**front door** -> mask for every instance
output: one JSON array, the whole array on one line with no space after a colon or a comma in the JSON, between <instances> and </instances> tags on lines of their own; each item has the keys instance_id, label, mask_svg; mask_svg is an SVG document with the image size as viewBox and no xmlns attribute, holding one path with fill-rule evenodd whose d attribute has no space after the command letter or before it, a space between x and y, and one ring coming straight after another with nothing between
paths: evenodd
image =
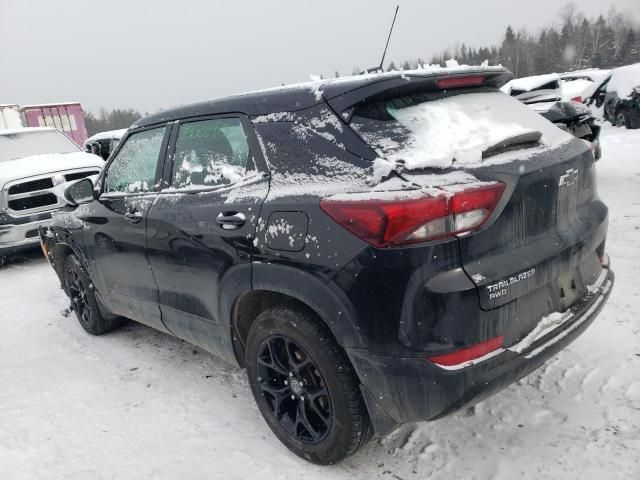
<instances>
[{"instance_id":1,"label":"front door","mask_svg":"<svg viewBox=\"0 0 640 480\"><path fill-rule=\"evenodd\" d=\"M163 322L172 333L213 353L222 354L228 349L229 334L220 313L222 299L229 290L250 289L253 240L262 203L268 192L268 182L260 151L247 118L238 116L184 121L174 126L173 155L165 170L165 179L171 186L159 193L148 214L148 257L158 285Z\"/></svg>"},{"instance_id":2,"label":"front door","mask_svg":"<svg viewBox=\"0 0 640 480\"><path fill-rule=\"evenodd\" d=\"M167 129L163 126L132 133L126 140L106 169L102 179L100 196L97 200L78 209L77 214L85 224L83 239L93 281L104 304L111 312L165 331L158 304L158 289L145 253L146 241L146 216L157 195L154 186L158 184L168 136Z\"/></svg>"}]
</instances>

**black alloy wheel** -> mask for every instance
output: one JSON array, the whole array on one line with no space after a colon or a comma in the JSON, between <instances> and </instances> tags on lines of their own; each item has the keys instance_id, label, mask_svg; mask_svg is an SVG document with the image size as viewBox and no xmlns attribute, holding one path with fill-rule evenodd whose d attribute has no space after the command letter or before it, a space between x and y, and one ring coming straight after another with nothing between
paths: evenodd
<instances>
[{"instance_id":1,"label":"black alloy wheel","mask_svg":"<svg viewBox=\"0 0 640 480\"><path fill-rule=\"evenodd\" d=\"M255 401L268 426L279 440L294 453L311 462L324 465L335 463L354 453L372 437L373 430L360 388L360 382L345 352L337 343L329 330L317 316L303 307L291 305L280 305L264 310L253 321L245 342L245 360L249 382Z\"/></svg>"},{"instance_id":2,"label":"black alloy wheel","mask_svg":"<svg viewBox=\"0 0 640 480\"><path fill-rule=\"evenodd\" d=\"M257 370L261 390L270 407L273 414L284 429L292 436L303 443L316 444L325 438L332 425L332 413L331 400L324 380L316 364L306 351L292 339L282 335L274 335L267 338L261 345L257 360Z\"/></svg>"},{"instance_id":3,"label":"black alloy wheel","mask_svg":"<svg viewBox=\"0 0 640 480\"><path fill-rule=\"evenodd\" d=\"M121 325L121 319L117 317L101 311L94 291L92 282L86 270L76 255L72 254L66 257L64 261L63 276L65 290L71 302L71 310L75 311L78 320L82 327L89 333L96 335L100 335L114 329Z\"/></svg>"},{"instance_id":4,"label":"black alloy wheel","mask_svg":"<svg viewBox=\"0 0 640 480\"><path fill-rule=\"evenodd\" d=\"M85 327L89 327L91 320L91 307L88 301L87 290L83 281L75 270L72 268L67 271L67 286L71 302L72 308L76 313L80 322Z\"/></svg>"}]
</instances>

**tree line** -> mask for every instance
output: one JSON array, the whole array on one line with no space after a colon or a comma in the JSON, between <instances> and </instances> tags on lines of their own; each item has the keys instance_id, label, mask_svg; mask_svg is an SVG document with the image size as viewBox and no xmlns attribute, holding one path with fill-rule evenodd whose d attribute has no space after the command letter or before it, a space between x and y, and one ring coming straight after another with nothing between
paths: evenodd
<instances>
[{"instance_id":1,"label":"tree line","mask_svg":"<svg viewBox=\"0 0 640 480\"><path fill-rule=\"evenodd\" d=\"M633 63L640 62L640 26L629 13L623 12L611 6L606 14L590 19L579 10L575 3L568 3L558 11L558 20L555 24L543 28L537 33L532 33L523 28L515 30L511 25L507 26L503 40L499 45L476 47L460 44L434 55L428 63L421 58L389 63L386 71L416 69L418 65L437 64L444 66L447 59L456 59L460 64L479 65L486 60L491 65L502 65L511 70L515 77L521 77L591 68L612 68ZM355 68L354 73L360 73L360 68Z\"/></svg>"},{"instance_id":2,"label":"tree line","mask_svg":"<svg viewBox=\"0 0 640 480\"><path fill-rule=\"evenodd\" d=\"M91 136L97 133L105 131L123 129L128 127L143 116L140 112L134 109L118 109L108 110L101 107L97 116L90 112L85 111L85 124L88 136Z\"/></svg>"},{"instance_id":3,"label":"tree line","mask_svg":"<svg viewBox=\"0 0 640 480\"><path fill-rule=\"evenodd\" d=\"M418 65L437 64L445 66L445 61L454 58L461 64L478 65L486 61L491 65L503 65L518 77L591 68L612 68L633 63L640 62L640 26L630 15L611 6L606 15L589 18L580 11L575 3L568 3L558 11L558 19L554 24L541 29L538 33L532 33L523 28L516 30L509 24L506 29L502 42L498 45L475 47L461 44L434 55L429 63L421 58L388 63L387 71L416 69ZM85 111L85 124L89 135L104 131L126 128L144 115L135 109L115 109L108 111L102 107L96 115ZM363 71L357 66L352 73L359 74ZM341 76L337 70L335 76Z\"/></svg>"}]
</instances>

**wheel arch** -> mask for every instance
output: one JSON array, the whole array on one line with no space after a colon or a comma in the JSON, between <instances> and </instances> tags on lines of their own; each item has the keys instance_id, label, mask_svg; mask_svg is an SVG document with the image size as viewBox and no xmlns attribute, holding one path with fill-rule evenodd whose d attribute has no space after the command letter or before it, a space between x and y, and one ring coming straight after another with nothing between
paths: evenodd
<instances>
[{"instance_id":1,"label":"wheel arch","mask_svg":"<svg viewBox=\"0 0 640 480\"><path fill-rule=\"evenodd\" d=\"M51 247L51 255L52 265L60 280L63 284L63 273L64 263L67 257L72 254L76 255L82 263L89 273L90 271L86 259L81 250L69 235L59 234L55 242Z\"/></svg>"},{"instance_id":2,"label":"wheel arch","mask_svg":"<svg viewBox=\"0 0 640 480\"><path fill-rule=\"evenodd\" d=\"M357 313L342 291L329 281L324 281L305 271L284 265L264 264L253 264L252 279L252 288L233 296L222 308L227 312L221 317L229 320L228 330L230 334L234 359L238 365L244 366L244 346L249 328L259 313L274 306L283 304L294 305L313 314L331 333L338 344L344 348L362 348L363 340L357 325Z\"/></svg>"}]
</instances>

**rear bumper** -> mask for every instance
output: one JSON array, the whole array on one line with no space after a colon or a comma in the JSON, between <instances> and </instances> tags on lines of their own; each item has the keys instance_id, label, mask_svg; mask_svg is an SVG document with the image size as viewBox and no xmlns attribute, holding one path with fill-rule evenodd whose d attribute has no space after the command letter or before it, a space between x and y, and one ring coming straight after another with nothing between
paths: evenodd
<instances>
[{"instance_id":1,"label":"rear bumper","mask_svg":"<svg viewBox=\"0 0 640 480\"><path fill-rule=\"evenodd\" d=\"M532 372L582 334L596 317L606 302L614 282L614 273L608 268L603 270L604 274L588 293L561 315L563 319L558 326L534 339L523 340L477 362L469 362L456 368L443 368L420 357L405 358L373 356L362 350L348 349L348 354L360 378L362 391L376 430L381 433L397 424L436 419L482 400Z\"/></svg>"},{"instance_id":2,"label":"rear bumper","mask_svg":"<svg viewBox=\"0 0 640 480\"><path fill-rule=\"evenodd\" d=\"M38 246L40 241L38 231L39 227L49 225L51 221L51 213L35 216L27 221L20 223L0 223L0 253L8 253L19 250Z\"/></svg>"}]
</instances>

